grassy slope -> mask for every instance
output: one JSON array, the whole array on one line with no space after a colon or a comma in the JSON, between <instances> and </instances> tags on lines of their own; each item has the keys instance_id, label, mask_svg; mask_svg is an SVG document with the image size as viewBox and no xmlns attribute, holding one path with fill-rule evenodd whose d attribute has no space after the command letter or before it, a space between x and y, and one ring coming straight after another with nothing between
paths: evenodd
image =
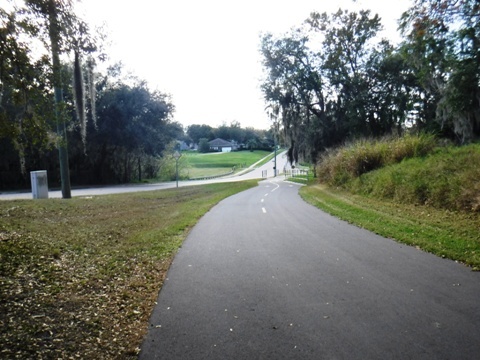
<instances>
[{"instance_id":1,"label":"grassy slope","mask_svg":"<svg viewBox=\"0 0 480 360\"><path fill-rule=\"evenodd\" d=\"M235 167L236 171L249 166L270 154L270 152L257 150L252 152L248 151L244 151L225 153L209 153L205 154L197 153L187 153L188 171L187 169L190 178L195 178L205 176L212 176L224 174L230 172Z\"/></svg>"},{"instance_id":2,"label":"grassy slope","mask_svg":"<svg viewBox=\"0 0 480 360\"><path fill-rule=\"evenodd\" d=\"M432 149L428 155L404 159L398 163L388 165L376 170L367 172L359 176L345 175L347 171L342 170L342 176L335 176L338 172L330 170L342 167L335 164L335 159L330 159L328 171L333 182L340 178L344 179L340 187L334 185L328 186L318 184L302 189L301 194L308 201L320 208L336 216L382 235L417 247L444 257L460 261L480 271L480 186L478 180L480 176L480 144L461 147L451 147ZM361 147L362 155L357 157L364 162L369 160L364 155L365 144ZM349 160L358 155L355 149L350 148ZM384 143L379 148L388 148Z\"/></svg>"},{"instance_id":3,"label":"grassy slope","mask_svg":"<svg viewBox=\"0 0 480 360\"><path fill-rule=\"evenodd\" d=\"M191 228L203 214L223 198L256 185L256 182L238 182L141 193L82 198L74 198L70 200L0 201L0 322L1 326L0 345L2 358L99 358L135 358L147 328L148 319L172 258Z\"/></svg>"},{"instance_id":4,"label":"grassy slope","mask_svg":"<svg viewBox=\"0 0 480 360\"><path fill-rule=\"evenodd\" d=\"M344 220L384 236L416 247L439 256L463 262L476 270L480 270L480 242L479 235L480 221L479 217L463 213L440 210L427 206L399 204L382 200L377 200L326 187L319 184L301 188L301 196L307 201L325 211Z\"/></svg>"},{"instance_id":5,"label":"grassy slope","mask_svg":"<svg viewBox=\"0 0 480 360\"><path fill-rule=\"evenodd\" d=\"M434 207L467 212L479 212L480 206L480 144L473 144L468 146L439 148L427 156L408 159L396 164L363 175L347 185L347 188L359 194L392 200L401 203L428 204Z\"/></svg>"}]
</instances>

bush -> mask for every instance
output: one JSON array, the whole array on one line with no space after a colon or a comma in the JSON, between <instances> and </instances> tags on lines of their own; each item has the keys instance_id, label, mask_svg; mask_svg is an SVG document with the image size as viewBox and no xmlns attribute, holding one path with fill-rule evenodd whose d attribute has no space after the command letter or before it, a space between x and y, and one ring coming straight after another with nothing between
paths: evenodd
<instances>
[{"instance_id":1,"label":"bush","mask_svg":"<svg viewBox=\"0 0 480 360\"><path fill-rule=\"evenodd\" d=\"M474 144L463 147L447 147L439 149L435 152L423 158L413 158L364 175L345 185L352 192L373 197L389 199L399 203L429 205L433 207L459 211L474 212L480 212L480 185L478 181L480 177L480 144Z\"/></svg>"},{"instance_id":2,"label":"bush","mask_svg":"<svg viewBox=\"0 0 480 360\"><path fill-rule=\"evenodd\" d=\"M424 156L433 151L436 145L435 136L423 134L424 135L406 135L402 137L387 138L380 140L359 140L336 149L324 152L317 167L317 175L320 180L335 186L343 186L348 182L359 177L364 174L388 165L400 162L408 158Z\"/></svg>"},{"instance_id":3,"label":"bush","mask_svg":"<svg viewBox=\"0 0 480 360\"><path fill-rule=\"evenodd\" d=\"M210 146L208 140L209 139L203 138L199 140L198 151L200 153L208 153L210 150Z\"/></svg>"},{"instance_id":4,"label":"bush","mask_svg":"<svg viewBox=\"0 0 480 360\"><path fill-rule=\"evenodd\" d=\"M385 164L392 164L400 162L405 159L416 157L421 157L425 156L433 151L437 145L435 137L432 135L425 134L415 135L410 135L408 134L402 137L395 138L388 142L390 145L390 150L388 153L388 160Z\"/></svg>"}]
</instances>

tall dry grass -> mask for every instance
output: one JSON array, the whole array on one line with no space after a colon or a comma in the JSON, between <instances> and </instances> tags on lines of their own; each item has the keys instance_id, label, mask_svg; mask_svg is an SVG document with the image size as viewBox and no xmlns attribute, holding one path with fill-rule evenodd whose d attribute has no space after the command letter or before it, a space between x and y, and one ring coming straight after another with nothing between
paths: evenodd
<instances>
[{"instance_id":1,"label":"tall dry grass","mask_svg":"<svg viewBox=\"0 0 480 360\"><path fill-rule=\"evenodd\" d=\"M406 135L402 137L395 137L380 139L369 140L363 139L348 144L342 147L327 151L321 158L317 168L317 175L320 180L334 186L342 186L348 182L364 174L376 169L389 165L400 162L405 159L414 157L423 156L433 151L436 145L436 141L433 135L423 134L421 135Z\"/></svg>"},{"instance_id":2,"label":"tall dry grass","mask_svg":"<svg viewBox=\"0 0 480 360\"><path fill-rule=\"evenodd\" d=\"M408 135L403 137L369 141L365 140L355 142L325 154L317 168L318 178L329 185L346 189L350 192L380 199L387 199L398 203L426 205L441 209L469 212L480 212L480 144L473 144L466 146L437 146L435 138L430 135Z\"/></svg>"}]
</instances>

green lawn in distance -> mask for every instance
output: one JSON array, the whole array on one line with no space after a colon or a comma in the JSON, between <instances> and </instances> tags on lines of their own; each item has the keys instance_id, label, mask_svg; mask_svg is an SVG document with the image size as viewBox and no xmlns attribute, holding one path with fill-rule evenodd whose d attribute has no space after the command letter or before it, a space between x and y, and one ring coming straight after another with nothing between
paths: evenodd
<instances>
[{"instance_id":1,"label":"green lawn in distance","mask_svg":"<svg viewBox=\"0 0 480 360\"><path fill-rule=\"evenodd\" d=\"M252 165L272 153L270 152L257 150L252 152L247 150L248 151L243 151L224 153L207 153L205 154L193 152L187 152L183 153L187 160L187 167L186 171L190 179L209 176L217 176L231 172L232 170L237 172Z\"/></svg>"}]
</instances>

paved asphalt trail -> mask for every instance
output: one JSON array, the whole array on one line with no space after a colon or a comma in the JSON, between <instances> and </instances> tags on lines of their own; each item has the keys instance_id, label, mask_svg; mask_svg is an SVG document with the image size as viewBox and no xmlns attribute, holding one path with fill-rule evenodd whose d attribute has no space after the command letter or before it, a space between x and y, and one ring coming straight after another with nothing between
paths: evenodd
<instances>
[{"instance_id":1,"label":"paved asphalt trail","mask_svg":"<svg viewBox=\"0 0 480 360\"><path fill-rule=\"evenodd\" d=\"M259 186L226 199L206 214L192 231L177 255L159 296L139 359L480 359L480 275L461 265L375 235L336 219L305 203L298 195L298 186L275 179L261 182Z\"/></svg>"}]
</instances>

